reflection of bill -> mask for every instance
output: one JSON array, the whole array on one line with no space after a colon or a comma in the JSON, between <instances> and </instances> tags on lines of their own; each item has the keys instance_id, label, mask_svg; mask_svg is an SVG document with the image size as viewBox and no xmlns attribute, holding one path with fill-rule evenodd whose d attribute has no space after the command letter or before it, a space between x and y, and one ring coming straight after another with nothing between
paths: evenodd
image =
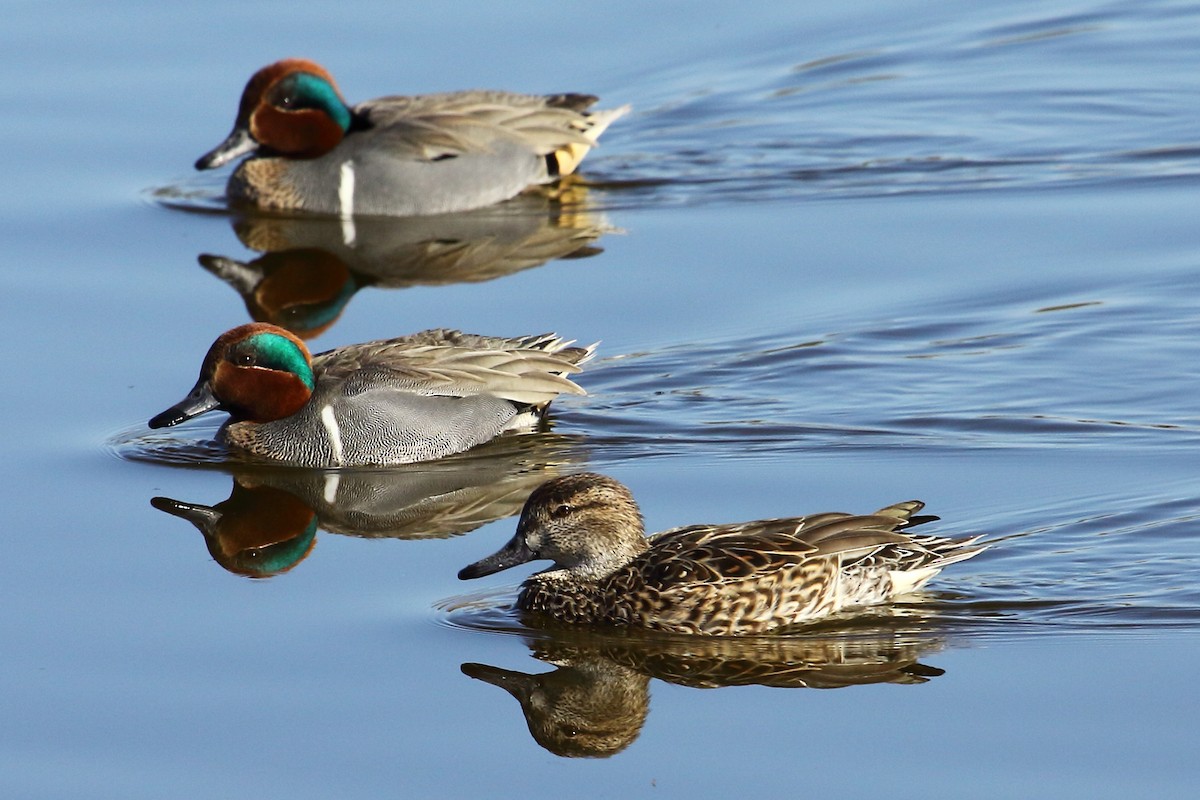
<instances>
[{"instance_id":1,"label":"reflection of bill","mask_svg":"<svg viewBox=\"0 0 1200 800\"><path fill-rule=\"evenodd\" d=\"M229 498L211 506L158 497L151 499L153 507L193 523L203 536L214 561L232 573L254 577L269 577L289 570L312 553L318 527L331 533L362 537L413 539L458 536L490 522L518 514L530 491L565 465L585 457L575 441L548 433L538 437L509 437L482 446L467 456L447 459L434 465L366 470L253 469L235 472Z\"/></svg>"},{"instance_id":2,"label":"reflection of bill","mask_svg":"<svg viewBox=\"0 0 1200 800\"><path fill-rule=\"evenodd\" d=\"M920 684L944 671L920 663L917 658L942 646L938 638L879 627L861 627L803 635L743 638L666 637L638 632L622 636L578 631L555 631L552 638L528 642L536 658L557 667L549 672L531 674L475 663L462 664L464 674L504 689L519 702L534 740L549 752L566 757L608 757L624 749L637 738L648 714L650 678L698 688L751 685L793 688L836 688L883 683Z\"/></svg>"},{"instance_id":3,"label":"reflection of bill","mask_svg":"<svg viewBox=\"0 0 1200 800\"><path fill-rule=\"evenodd\" d=\"M602 252L593 242L610 229L596 213L588 211L582 186L569 190L570 201L539 196L521 197L501 207L465 213L411 218L355 218L353 238L347 238L346 221L334 219L243 216L234 221L235 232L246 246L264 254L249 262L205 253L198 258L203 267L229 284L241 295L253 320L274 323L308 339L321 333L337 320L354 294L363 287L396 288L486 281L559 259L587 257Z\"/></svg>"}]
</instances>

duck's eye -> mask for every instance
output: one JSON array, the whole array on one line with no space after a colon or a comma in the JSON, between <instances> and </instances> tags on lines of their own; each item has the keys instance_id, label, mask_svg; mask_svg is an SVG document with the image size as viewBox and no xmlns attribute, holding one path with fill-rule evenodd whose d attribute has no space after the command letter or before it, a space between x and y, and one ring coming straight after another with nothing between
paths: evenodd
<instances>
[{"instance_id":1,"label":"duck's eye","mask_svg":"<svg viewBox=\"0 0 1200 800\"><path fill-rule=\"evenodd\" d=\"M285 94L277 100L276 106L285 109L291 109L297 106L297 101L293 94Z\"/></svg>"},{"instance_id":2,"label":"duck's eye","mask_svg":"<svg viewBox=\"0 0 1200 800\"><path fill-rule=\"evenodd\" d=\"M573 506L564 503L554 506L550 512L551 519L561 519L567 516L573 511Z\"/></svg>"},{"instance_id":3,"label":"duck's eye","mask_svg":"<svg viewBox=\"0 0 1200 800\"><path fill-rule=\"evenodd\" d=\"M256 363L256 359L253 353L247 352L235 354L234 363L240 366L254 366Z\"/></svg>"}]
</instances>

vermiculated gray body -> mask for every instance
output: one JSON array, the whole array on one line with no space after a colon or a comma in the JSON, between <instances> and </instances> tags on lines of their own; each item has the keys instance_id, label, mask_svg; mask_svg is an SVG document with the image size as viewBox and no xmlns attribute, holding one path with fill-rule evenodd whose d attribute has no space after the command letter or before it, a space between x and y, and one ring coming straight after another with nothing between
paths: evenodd
<instances>
[{"instance_id":1,"label":"vermiculated gray body","mask_svg":"<svg viewBox=\"0 0 1200 800\"><path fill-rule=\"evenodd\" d=\"M308 406L289 418L261 424L233 423L222 428L225 441L246 451L303 466L359 466L406 463L436 459L466 450L498 436L520 412L512 402L494 396L432 397L407 392L401 396L392 388L374 389L330 404L338 387L320 387ZM332 415L337 434L329 427L327 415ZM326 436L314 435L313 431L325 431Z\"/></svg>"},{"instance_id":2,"label":"vermiculated gray body","mask_svg":"<svg viewBox=\"0 0 1200 800\"><path fill-rule=\"evenodd\" d=\"M290 416L270 422L232 422L223 427L219 436L229 445L274 460L312 467L385 465L430 460L464 451L506 432L531 426L554 397L563 392L582 393L581 389L565 377L591 356L592 348L569 347L569 343L549 334L512 338L490 337L443 329L433 329L394 339L340 348L313 356L315 389L305 406Z\"/></svg>"}]
</instances>

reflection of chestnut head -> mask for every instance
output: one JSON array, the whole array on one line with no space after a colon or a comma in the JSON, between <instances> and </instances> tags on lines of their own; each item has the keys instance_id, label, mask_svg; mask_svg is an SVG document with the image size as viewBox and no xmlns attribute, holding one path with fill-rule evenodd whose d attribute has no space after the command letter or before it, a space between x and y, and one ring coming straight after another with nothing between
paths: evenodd
<instances>
[{"instance_id":1,"label":"reflection of chestnut head","mask_svg":"<svg viewBox=\"0 0 1200 800\"><path fill-rule=\"evenodd\" d=\"M288 492L270 487L247 488L235 482L230 498L214 506L187 503L163 497L154 497L150 503L157 509L192 522L203 535L209 552L217 563L232 573L256 578L269 577L290 570L310 553L315 543L318 518L313 510Z\"/></svg>"},{"instance_id":2,"label":"reflection of chestnut head","mask_svg":"<svg viewBox=\"0 0 1200 800\"><path fill-rule=\"evenodd\" d=\"M286 329L305 339L315 338L336 322L359 287L348 267L336 256L320 248L306 247L269 252L248 263L220 256L203 254L198 257L199 263L207 270L232 286L241 295L252 320L273 324Z\"/></svg>"}]
</instances>

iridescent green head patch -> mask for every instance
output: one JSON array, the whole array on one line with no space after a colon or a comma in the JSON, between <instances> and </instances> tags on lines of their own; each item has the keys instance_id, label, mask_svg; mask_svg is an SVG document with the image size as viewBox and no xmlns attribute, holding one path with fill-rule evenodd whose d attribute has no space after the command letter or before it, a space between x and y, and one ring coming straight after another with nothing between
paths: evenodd
<instances>
[{"instance_id":1,"label":"iridescent green head patch","mask_svg":"<svg viewBox=\"0 0 1200 800\"><path fill-rule=\"evenodd\" d=\"M305 354L297 344L289 338L273 332L260 332L236 343L230 348L227 359L239 366L255 366L292 373L302 380L310 390L315 388L314 375Z\"/></svg>"}]
</instances>

